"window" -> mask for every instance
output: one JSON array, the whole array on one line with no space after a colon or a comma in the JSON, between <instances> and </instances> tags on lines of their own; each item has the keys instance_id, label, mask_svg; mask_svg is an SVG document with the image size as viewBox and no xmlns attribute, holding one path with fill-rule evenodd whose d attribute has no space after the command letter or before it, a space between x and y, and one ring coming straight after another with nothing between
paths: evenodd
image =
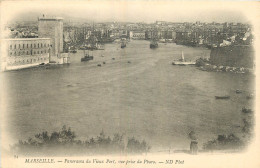
<instances>
[{"instance_id":1,"label":"window","mask_svg":"<svg viewBox=\"0 0 260 168\"><path fill-rule=\"evenodd\" d=\"M23 44L23 48L25 48L25 44Z\"/></svg>"},{"instance_id":2,"label":"window","mask_svg":"<svg viewBox=\"0 0 260 168\"><path fill-rule=\"evenodd\" d=\"M14 54L15 56L16 54L16 50Z\"/></svg>"},{"instance_id":3,"label":"window","mask_svg":"<svg viewBox=\"0 0 260 168\"><path fill-rule=\"evenodd\" d=\"M49 48L49 43L48 46Z\"/></svg>"},{"instance_id":4,"label":"window","mask_svg":"<svg viewBox=\"0 0 260 168\"><path fill-rule=\"evenodd\" d=\"M10 45L10 49L12 49L12 45Z\"/></svg>"},{"instance_id":5,"label":"window","mask_svg":"<svg viewBox=\"0 0 260 168\"><path fill-rule=\"evenodd\" d=\"M16 48L16 43L14 46L15 50Z\"/></svg>"},{"instance_id":6,"label":"window","mask_svg":"<svg viewBox=\"0 0 260 168\"><path fill-rule=\"evenodd\" d=\"M31 49L33 47L32 43L31 45Z\"/></svg>"},{"instance_id":7,"label":"window","mask_svg":"<svg viewBox=\"0 0 260 168\"><path fill-rule=\"evenodd\" d=\"M40 45L39 44L38 42L38 49Z\"/></svg>"},{"instance_id":8,"label":"window","mask_svg":"<svg viewBox=\"0 0 260 168\"><path fill-rule=\"evenodd\" d=\"M12 52L10 52L10 55L12 55Z\"/></svg>"},{"instance_id":9,"label":"window","mask_svg":"<svg viewBox=\"0 0 260 168\"><path fill-rule=\"evenodd\" d=\"M34 53L35 54L36 54L35 50Z\"/></svg>"},{"instance_id":10,"label":"window","mask_svg":"<svg viewBox=\"0 0 260 168\"><path fill-rule=\"evenodd\" d=\"M43 46L42 42L41 44L41 48Z\"/></svg>"},{"instance_id":11,"label":"window","mask_svg":"<svg viewBox=\"0 0 260 168\"><path fill-rule=\"evenodd\" d=\"M27 55L29 55L29 51L27 51Z\"/></svg>"},{"instance_id":12,"label":"window","mask_svg":"<svg viewBox=\"0 0 260 168\"><path fill-rule=\"evenodd\" d=\"M43 52L44 51L41 51L41 55Z\"/></svg>"},{"instance_id":13,"label":"window","mask_svg":"<svg viewBox=\"0 0 260 168\"><path fill-rule=\"evenodd\" d=\"M29 46L29 44L27 44L27 49Z\"/></svg>"},{"instance_id":14,"label":"window","mask_svg":"<svg viewBox=\"0 0 260 168\"><path fill-rule=\"evenodd\" d=\"M34 48L36 48L36 44L34 44Z\"/></svg>"},{"instance_id":15,"label":"window","mask_svg":"<svg viewBox=\"0 0 260 168\"><path fill-rule=\"evenodd\" d=\"M19 43L19 47L17 48L20 48L21 47Z\"/></svg>"},{"instance_id":16,"label":"window","mask_svg":"<svg viewBox=\"0 0 260 168\"><path fill-rule=\"evenodd\" d=\"M46 44L44 44L44 47L46 47Z\"/></svg>"},{"instance_id":17,"label":"window","mask_svg":"<svg viewBox=\"0 0 260 168\"><path fill-rule=\"evenodd\" d=\"M37 54L39 54L39 51L37 51Z\"/></svg>"}]
</instances>

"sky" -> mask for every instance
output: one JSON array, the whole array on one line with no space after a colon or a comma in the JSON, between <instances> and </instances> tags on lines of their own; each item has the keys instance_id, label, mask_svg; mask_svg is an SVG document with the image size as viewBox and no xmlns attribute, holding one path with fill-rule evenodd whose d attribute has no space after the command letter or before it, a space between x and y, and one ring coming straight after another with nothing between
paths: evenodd
<instances>
[{"instance_id":1,"label":"sky","mask_svg":"<svg viewBox=\"0 0 260 168\"><path fill-rule=\"evenodd\" d=\"M238 3L234 2L214 1L208 2L196 1L167 1L143 0L139 1L135 0L122 0L110 1L100 0L78 1L71 1L65 0L63 1L20 1L22 2L14 1L5 1L1 5L1 19L5 21L36 21L38 17L44 14L47 16L58 16L62 17L66 20L76 21L87 21L104 22L108 21L127 22L145 22L150 23L158 20L174 22L193 22L197 21L206 22L240 22L244 23L249 21L250 16L248 16L249 12L253 16L254 2L242 2Z\"/></svg>"}]
</instances>

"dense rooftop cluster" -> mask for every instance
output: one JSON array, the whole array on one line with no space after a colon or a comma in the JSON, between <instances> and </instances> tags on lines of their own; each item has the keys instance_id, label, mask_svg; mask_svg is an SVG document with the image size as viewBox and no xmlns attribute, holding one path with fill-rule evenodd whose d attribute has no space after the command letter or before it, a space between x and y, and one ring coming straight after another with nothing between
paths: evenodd
<instances>
[{"instance_id":1,"label":"dense rooftop cluster","mask_svg":"<svg viewBox=\"0 0 260 168\"><path fill-rule=\"evenodd\" d=\"M188 22L178 23L161 21L157 21L153 23L142 23L115 22L93 23L65 22L64 25L64 43L70 46L73 45L79 46L88 41L91 37L95 36L96 40L102 43L112 42L117 39L123 38L147 40L154 39L163 42L174 42L178 44L193 46L198 46L202 45L210 47L219 46L223 46L235 44L244 45L251 45L253 42L253 38L251 32L251 25L239 23L205 23L199 22L192 23ZM21 22L7 27L11 38L27 38L38 37L37 31L37 22Z\"/></svg>"}]
</instances>

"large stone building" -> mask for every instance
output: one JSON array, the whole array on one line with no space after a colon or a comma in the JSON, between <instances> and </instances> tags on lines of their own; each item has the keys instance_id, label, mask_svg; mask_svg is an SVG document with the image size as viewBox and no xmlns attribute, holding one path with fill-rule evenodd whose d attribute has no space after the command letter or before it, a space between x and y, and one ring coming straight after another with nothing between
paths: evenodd
<instances>
[{"instance_id":1,"label":"large stone building","mask_svg":"<svg viewBox=\"0 0 260 168\"><path fill-rule=\"evenodd\" d=\"M1 53L4 55L1 66L3 71L5 70L9 70L20 69L38 65L44 63L49 63L49 52L51 47L50 44L50 39L48 38L19 38L15 39L8 39L4 40L3 47L5 50Z\"/></svg>"},{"instance_id":2,"label":"large stone building","mask_svg":"<svg viewBox=\"0 0 260 168\"><path fill-rule=\"evenodd\" d=\"M19 69L25 68L38 65L44 63L52 63L61 64L68 63L69 61L68 53L63 52L63 18L49 18L43 17L38 19L39 23L38 32L40 38L25 38L5 39L1 45L1 54L2 52L1 61L1 68L0 66L1 71Z\"/></svg>"},{"instance_id":3,"label":"large stone building","mask_svg":"<svg viewBox=\"0 0 260 168\"><path fill-rule=\"evenodd\" d=\"M41 38L49 38L51 39L50 44L51 42L50 57L50 62L56 63L59 64L67 63L68 61L68 54L63 52L63 19L59 17L45 17L43 14L43 17L38 18L39 23L38 30L38 37Z\"/></svg>"},{"instance_id":4,"label":"large stone building","mask_svg":"<svg viewBox=\"0 0 260 168\"><path fill-rule=\"evenodd\" d=\"M144 40L145 38L145 31L130 31L130 37L131 39Z\"/></svg>"}]
</instances>

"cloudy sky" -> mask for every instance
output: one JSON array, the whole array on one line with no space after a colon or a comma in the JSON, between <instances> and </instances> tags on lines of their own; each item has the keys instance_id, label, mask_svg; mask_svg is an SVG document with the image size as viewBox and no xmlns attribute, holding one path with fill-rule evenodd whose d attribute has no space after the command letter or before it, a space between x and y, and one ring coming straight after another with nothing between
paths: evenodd
<instances>
[{"instance_id":1,"label":"cloudy sky","mask_svg":"<svg viewBox=\"0 0 260 168\"><path fill-rule=\"evenodd\" d=\"M253 2L244 2L238 3L221 1L221 2L213 1L205 3L196 1L197 2L191 1L154 1L144 0L140 1L128 0L106 1L102 0L88 1L57 1L53 2L49 1L25 1L21 2L13 1L15 2L6 1L1 4L1 20L37 20L37 17L43 14L53 16L59 16L64 17L65 20L71 20L94 21L98 22L107 21L143 22L153 22L157 20L176 22L193 22L197 21L208 22L248 22L250 17L249 14L253 15L254 7Z\"/></svg>"}]
</instances>

